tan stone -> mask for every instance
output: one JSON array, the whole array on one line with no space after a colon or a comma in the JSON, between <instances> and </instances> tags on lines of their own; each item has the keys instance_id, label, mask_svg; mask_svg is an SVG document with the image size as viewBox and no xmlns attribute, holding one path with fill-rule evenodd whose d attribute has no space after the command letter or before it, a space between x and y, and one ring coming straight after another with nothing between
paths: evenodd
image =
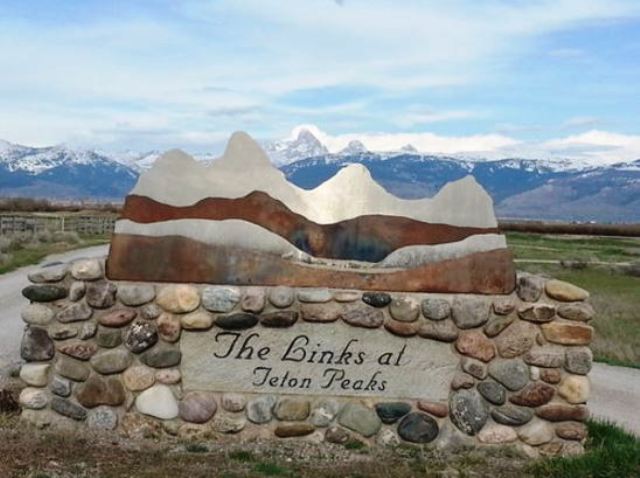
<instances>
[{"instance_id":1,"label":"tan stone","mask_svg":"<svg viewBox=\"0 0 640 478\"><path fill-rule=\"evenodd\" d=\"M534 420L518 429L517 435L523 442L529 445L536 446L547 443L553 439L554 435L554 429L550 424L541 420Z\"/></svg>"},{"instance_id":2,"label":"tan stone","mask_svg":"<svg viewBox=\"0 0 640 478\"><path fill-rule=\"evenodd\" d=\"M213 326L214 320L213 316L207 312L203 311L197 311L182 316L180 320L182 328L186 330L205 330L209 329Z\"/></svg>"},{"instance_id":3,"label":"tan stone","mask_svg":"<svg viewBox=\"0 0 640 478\"><path fill-rule=\"evenodd\" d=\"M561 305L558 309L558 315L564 318L569 320L580 321L586 322L591 320L595 316L595 312L593 308L589 303L583 302L579 302L577 303L570 303Z\"/></svg>"},{"instance_id":4,"label":"tan stone","mask_svg":"<svg viewBox=\"0 0 640 478\"><path fill-rule=\"evenodd\" d=\"M310 410L310 405L309 400L289 398L284 398L279 400L274 409L274 414L278 419L286 421L299 421L304 420L309 416Z\"/></svg>"},{"instance_id":5,"label":"tan stone","mask_svg":"<svg viewBox=\"0 0 640 478\"><path fill-rule=\"evenodd\" d=\"M495 355L495 346L482 332L476 331L462 332L461 334L456 342L456 349L462 354L470 356L486 362L490 361Z\"/></svg>"},{"instance_id":6,"label":"tan stone","mask_svg":"<svg viewBox=\"0 0 640 478\"><path fill-rule=\"evenodd\" d=\"M541 326L544 337L550 342L565 345L587 345L592 341L593 333L593 327L579 323L554 321L554 322L543 324Z\"/></svg>"},{"instance_id":7,"label":"tan stone","mask_svg":"<svg viewBox=\"0 0 640 478\"><path fill-rule=\"evenodd\" d=\"M419 321L409 322L404 322L393 319L386 319L384 323L384 327L393 334L406 337L415 335L421 327L421 323Z\"/></svg>"},{"instance_id":8,"label":"tan stone","mask_svg":"<svg viewBox=\"0 0 640 478\"><path fill-rule=\"evenodd\" d=\"M555 422L564 421L585 421L589 416L589 412L587 407L582 405L569 405L561 403L550 403L536 409L536 415L546 420Z\"/></svg>"},{"instance_id":9,"label":"tan stone","mask_svg":"<svg viewBox=\"0 0 640 478\"><path fill-rule=\"evenodd\" d=\"M200 304L200 296L198 290L192 286L184 284L179 284L177 285L171 285L163 287L158 294L156 300L157 304L165 310L174 313L184 313L194 311Z\"/></svg>"},{"instance_id":10,"label":"tan stone","mask_svg":"<svg viewBox=\"0 0 640 478\"><path fill-rule=\"evenodd\" d=\"M558 387L558 391L559 395L572 404L584 403L588 400L590 393L590 382L588 377L580 375L568 375L563 379Z\"/></svg>"},{"instance_id":11,"label":"tan stone","mask_svg":"<svg viewBox=\"0 0 640 478\"><path fill-rule=\"evenodd\" d=\"M155 379L160 383L170 385L178 383L181 381L181 374L179 369L160 369L155 372Z\"/></svg>"},{"instance_id":12,"label":"tan stone","mask_svg":"<svg viewBox=\"0 0 640 478\"><path fill-rule=\"evenodd\" d=\"M558 280L549 280L545 285L545 289L548 296L554 299L565 302L582 301L589 297L589 292L570 283Z\"/></svg>"},{"instance_id":13,"label":"tan stone","mask_svg":"<svg viewBox=\"0 0 640 478\"><path fill-rule=\"evenodd\" d=\"M134 366L127 369L123 374L123 381L126 388L132 391L141 391L150 387L154 384L155 380L154 370L145 366Z\"/></svg>"},{"instance_id":14,"label":"tan stone","mask_svg":"<svg viewBox=\"0 0 640 478\"><path fill-rule=\"evenodd\" d=\"M559 438L563 438L563 439L580 441L586 438L588 432L586 427L583 423L575 422L566 422L556 425L556 434Z\"/></svg>"},{"instance_id":15,"label":"tan stone","mask_svg":"<svg viewBox=\"0 0 640 478\"><path fill-rule=\"evenodd\" d=\"M361 299L362 293L358 291L342 290L338 291L333 291L333 299L337 302L354 302Z\"/></svg>"},{"instance_id":16,"label":"tan stone","mask_svg":"<svg viewBox=\"0 0 640 478\"><path fill-rule=\"evenodd\" d=\"M174 343L179 340L181 333L181 321L180 317L169 313L163 313L157 320L157 329L159 337L167 342Z\"/></svg>"},{"instance_id":17,"label":"tan stone","mask_svg":"<svg viewBox=\"0 0 640 478\"><path fill-rule=\"evenodd\" d=\"M445 403L436 402L421 400L417 401L417 407L421 410L432 415L440 418L448 416L448 405Z\"/></svg>"},{"instance_id":18,"label":"tan stone","mask_svg":"<svg viewBox=\"0 0 640 478\"><path fill-rule=\"evenodd\" d=\"M488 424L478 433L477 437L480 442L488 444L502 444L515 441L518 437L516 432L512 427L496 424Z\"/></svg>"},{"instance_id":19,"label":"tan stone","mask_svg":"<svg viewBox=\"0 0 640 478\"><path fill-rule=\"evenodd\" d=\"M335 303L321 303L319 304L309 303L302 304L300 309L303 320L309 322L332 322L337 320L341 317L344 310L343 306Z\"/></svg>"},{"instance_id":20,"label":"tan stone","mask_svg":"<svg viewBox=\"0 0 640 478\"><path fill-rule=\"evenodd\" d=\"M278 424L274 432L276 436L280 438L295 437L305 436L310 434L314 432L315 428L312 424L306 423L282 423Z\"/></svg>"},{"instance_id":21,"label":"tan stone","mask_svg":"<svg viewBox=\"0 0 640 478\"><path fill-rule=\"evenodd\" d=\"M532 348L536 341L536 337L539 333L538 327L534 324L526 321L518 320L512 324L497 337L495 339L496 346L500 355L505 358L514 358L527 352Z\"/></svg>"}]
</instances>

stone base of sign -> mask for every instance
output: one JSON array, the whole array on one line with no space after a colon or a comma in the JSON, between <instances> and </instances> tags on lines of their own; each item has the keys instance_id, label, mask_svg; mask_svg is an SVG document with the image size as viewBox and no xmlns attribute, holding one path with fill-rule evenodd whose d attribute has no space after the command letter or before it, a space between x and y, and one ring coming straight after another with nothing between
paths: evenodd
<instances>
[{"instance_id":1,"label":"stone base of sign","mask_svg":"<svg viewBox=\"0 0 640 478\"><path fill-rule=\"evenodd\" d=\"M271 437L275 440L308 440L341 443L358 440L372 444L429 443L446 448L462 445L516 444L532 455L579 454L586 437L587 402L592 354L588 347L594 330L587 323L594 317L587 292L568 283L525 275L519 276L516 291L509 295L436 294L279 287L248 287L118 282L105 280L103 260L85 260L45 268L29 276L33 284L22 292L31 302L21 313L27 325L21 347L24 363L20 375L26 386L20 396L24 418L35 423L116 430L128 436L175 435L186 438L242 440Z\"/></svg>"}]
</instances>

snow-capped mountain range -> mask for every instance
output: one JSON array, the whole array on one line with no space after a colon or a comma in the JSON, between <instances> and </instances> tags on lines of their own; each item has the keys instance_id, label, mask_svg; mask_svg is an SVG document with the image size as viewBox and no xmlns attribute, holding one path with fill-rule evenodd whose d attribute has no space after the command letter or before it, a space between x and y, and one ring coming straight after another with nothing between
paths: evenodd
<instances>
[{"instance_id":1,"label":"snow-capped mountain range","mask_svg":"<svg viewBox=\"0 0 640 478\"><path fill-rule=\"evenodd\" d=\"M284 140L262 142L263 147L273 162L297 185L307 188L314 187L331 177L346 165L354 163L365 164L373 177L392 193L407 198L431 196L447 182L472 174L492 196L499 216L547 219L611 221L640 221L640 159L611 165L600 165L569 158L535 159L510 158L490 159L481 156L441 155L421 153L408 143L397 151L370 152L362 141L354 139L333 153L310 130L300 129L296 135ZM160 155L160 151L110 153L98 150L72 148L65 146L38 148L16 145L0 140L0 196L21 196L66 199L97 199L122 200L134 185L140 172L151 167ZM196 160L211 161L220 156L215 154L195 154Z\"/></svg>"}]
</instances>

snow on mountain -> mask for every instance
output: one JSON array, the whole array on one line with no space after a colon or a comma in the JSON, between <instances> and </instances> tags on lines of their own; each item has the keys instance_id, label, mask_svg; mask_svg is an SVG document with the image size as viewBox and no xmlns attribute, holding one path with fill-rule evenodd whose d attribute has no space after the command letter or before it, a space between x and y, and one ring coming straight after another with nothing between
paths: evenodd
<instances>
[{"instance_id":1,"label":"snow on mountain","mask_svg":"<svg viewBox=\"0 0 640 478\"><path fill-rule=\"evenodd\" d=\"M301 129L298 134L294 139L288 139L284 140L267 142L263 143L263 147L274 164L278 166L291 163L300 159L325 155L329 153L328 149L307 129Z\"/></svg>"},{"instance_id":2,"label":"snow on mountain","mask_svg":"<svg viewBox=\"0 0 640 478\"><path fill-rule=\"evenodd\" d=\"M368 151L362 142L358 140L353 140L348 143L346 147L340 151L340 155L351 155L361 153L367 153Z\"/></svg>"}]
</instances>

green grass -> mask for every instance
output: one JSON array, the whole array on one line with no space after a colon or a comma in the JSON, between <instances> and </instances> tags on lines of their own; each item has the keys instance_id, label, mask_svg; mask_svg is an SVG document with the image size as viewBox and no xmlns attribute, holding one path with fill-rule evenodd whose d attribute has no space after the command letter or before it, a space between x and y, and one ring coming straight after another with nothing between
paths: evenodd
<instances>
[{"instance_id":1,"label":"green grass","mask_svg":"<svg viewBox=\"0 0 640 478\"><path fill-rule=\"evenodd\" d=\"M243 462L251 462L255 461L253 454L248 451L242 450L236 450L229 453L229 458L236 461Z\"/></svg>"},{"instance_id":2,"label":"green grass","mask_svg":"<svg viewBox=\"0 0 640 478\"><path fill-rule=\"evenodd\" d=\"M546 478L628 478L640 476L640 439L610 423L595 421L588 421L589 437L586 447L586 453L581 456L561 458L554 458L534 463L531 467L531 471L535 477Z\"/></svg>"},{"instance_id":3,"label":"green grass","mask_svg":"<svg viewBox=\"0 0 640 478\"><path fill-rule=\"evenodd\" d=\"M105 244L109 243L110 237L101 235L99 236L81 236L79 242L73 243L62 242L44 243L36 245L28 245L9 251L10 257L7 263L0 265L0 274L7 273L22 267L39 263L47 256L51 254L67 252L71 250Z\"/></svg>"},{"instance_id":4,"label":"green grass","mask_svg":"<svg viewBox=\"0 0 640 478\"><path fill-rule=\"evenodd\" d=\"M197 443L193 443L185 445L185 450L191 453L205 453L209 451L208 447L205 445Z\"/></svg>"},{"instance_id":5,"label":"green grass","mask_svg":"<svg viewBox=\"0 0 640 478\"><path fill-rule=\"evenodd\" d=\"M253 469L256 473L259 473L265 476L280 476L285 475L290 473L288 469L271 462L262 462L256 464Z\"/></svg>"}]
</instances>

